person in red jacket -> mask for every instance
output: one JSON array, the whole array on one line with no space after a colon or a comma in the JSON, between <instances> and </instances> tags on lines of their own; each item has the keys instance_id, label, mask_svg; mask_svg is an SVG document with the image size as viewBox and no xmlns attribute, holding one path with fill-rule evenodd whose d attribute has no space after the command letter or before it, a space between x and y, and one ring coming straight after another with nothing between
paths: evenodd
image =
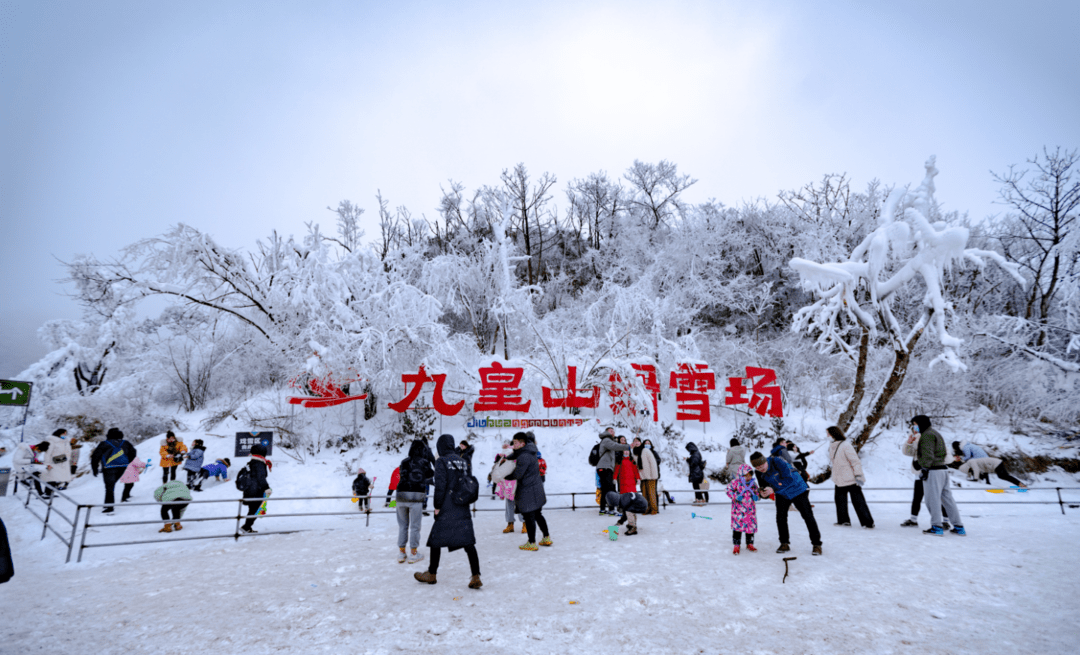
<instances>
[{"instance_id":1,"label":"person in red jacket","mask_svg":"<svg viewBox=\"0 0 1080 655\"><path fill-rule=\"evenodd\" d=\"M640 480L640 474L637 466L632 456L624 456L616 466L614 473L615 480L617 481L619 494L630 493L637 493L637 481Z\"/></svg>"},{"instance_id":2,"label":"person in red jacket","mask_svg":"<svg viewBox=\"0 0 1080 655\"><path fill-rule=\"evenodd\" d=\"M389 508L392 497L398 486L400 477L400 467L396 467L393 472L390 480L388 493L384 507Z\"/></svg>"}]
</instances>

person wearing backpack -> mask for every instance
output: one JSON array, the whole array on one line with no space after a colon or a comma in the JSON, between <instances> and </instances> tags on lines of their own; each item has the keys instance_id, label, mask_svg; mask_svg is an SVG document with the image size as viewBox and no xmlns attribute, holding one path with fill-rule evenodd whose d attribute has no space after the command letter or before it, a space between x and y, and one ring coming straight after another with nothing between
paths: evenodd
<instances>
[{"instance_id":1,"label":"person wearing backpack","mask_svg":"<svg viewBox=\"0 0 1080 655\"><path fill-rule=\"evenodd\" d=\"M247 518L240 531L247 534L258 532L253 529L255 517L265 497L267 491L271 489L267 480L268 473L272 470L272 463L266 457L266 447L260 443L252 446L250 450L251 458L246 468L238 473L236 481L237 487L243 491L244 504L248 507Z\"/></svg>"},{"instance_id":2,"label":"person wearing backpack","mask_svg":"<svg viewBox=\"0 0 1080 655\"><path fill-rule=\"evenodd\" d=\"M600 434L600 443L594 448L597 455L595 465L600 481L600 515L616 515L615 508L609 508L608 501L608 492L615 491L614 475L615 461L615 453L629 451L631 446L616 443L613 427L609 427ZM593 460L592 454L589 462Z\"/></svg>"},{"instance_id":3,"label":"person wearing backpack","mask_svg":"<svg viewBox=\"0 0 1080 655\"><path fill-rule=\"evenodd\" d=\"M528 538L527 542L519 547L521 550L532 551L538 550L536 539L536 526L540 527L543 537L538 546L553 546L553 542L550 537L546 520L542 514L542 508L546 503L546 496L540 474L538 452L535 440L531 433L518 432L512 437L511 446L513 450L508 459L515 462L515 468L505 479L517 481L514 498L517 513L523 516Z\"/></svg>"},{"instance_id":4,"label":"person wearing backpack","mask_svg":"<svg viewBox=\"0 0 1080 655\"><path fill-rule=\"evenodd\" d=\"M445 547L451 552L463 548L467 554L472 575L467 587L477 590L482 586L478 556L475 546L476 540L468 504L458 504L451 498L469 475L466 462L456 453L454 437L448 434L439 436L436 444L439 457L436 461L434 469L434 493L432 497L435 519L426 545L430 548L430 559L428 571L414 573L415 580L429 584L437 584L436 576L441 557L441 549Z\"/></svg>"},{"instance_id":5,"label":"person wearing backpack","mask_svg":"<svg viewBox=\"0 0 1080 655\"><path fill-rule=\"evenodd\" d=\"M129 463L138 458L137 450L131 443L124 439L123 432L114 426L107 431L106 439L95 448L91 455L91 471L95 478L100 468L105 486L105 498L104 503L109 506L102 510L102 514L110 514L114 512L114 489L116 484L123 475Z\"/></svg>"},{"instance_id":6,"label":"person wearing backpack","mask_svg":"<svg viewBox=\"0 0 1080 655\"><path fill-rule=\"evenodd\" d=\"M426 493L427 486L434 478L433 468L425 455L426 445L421 439L416 439L411 444L406 458L402 460L396 472L398 477L395 485L393 478L391 484L395 486L396 500L396 512L398 527L398 563L417 563L425 557L417 551L419 546L422 517L422 506ZM410 555L406 555L406 544L411 548Z\"/></svg>"}]
</instances>

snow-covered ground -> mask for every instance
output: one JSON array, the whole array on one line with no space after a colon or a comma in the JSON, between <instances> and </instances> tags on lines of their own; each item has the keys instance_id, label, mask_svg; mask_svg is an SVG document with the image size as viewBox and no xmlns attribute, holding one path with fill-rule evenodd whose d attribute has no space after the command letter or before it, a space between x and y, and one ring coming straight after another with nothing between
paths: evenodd
<instances>
[{"instance_id":1,"label":"snow-covered ground","mask_svg":"<svg viewBox=\"0 0 1080 655\"><path fill-rule=\"evenodd\" d=\"M759 552L732 556L727 505L693 508L686 493L658 516L640 517L640 535L610 541L603 531L612 519L597 516L591 497L577 497L589 510L557 510L568 498L553 496L546 512L556 546L535 553L518 550L525 536L502 534L502 511L480 512L475 520L484 588L470 591L464 553L444 553L437 586L420 585L411 575L428 564L396 564L396 522L392 514L374 513L368 526L362 516L262 518L259 530L305 529L295 534L88 549L81 564L63 564L65 547L51 535L40 541L41 525L11 497L0 499L15 559L16 576L0 588L0 653L33 653L492 652L610 653L625 652L889 653L894 652L989 653L1074 653L1078 642L1076 545L1080 540L1080 510L1013 501L1057 499L1053 490L993 495L974 483L957 492L969 537L932 538L898 524L907 517L910 492L896 432L863 453L870 487L902 487L903 492L867 491L878 529L835 528L831 482L816 487L811 496L823 534L824 557L812 557L803 522L793 512L790 575L784 584L772 503L759 503ZM277 453L271 480L276 496L348 494L350 478L340 463L355 454L322 456L301 464ZM585 491L593 481L585 457L591 434L537 430L549 468L548 492ZM89 543L162 538L151 525L94 529ZM350 501L272 501L269 513L356 510ZM382 495L398 454L365 453L361 460ZM179 537L231 533L236 522L187 522ZM85 476L71 486L72 497L100 503L101 481ZM476 469L483 474L501 437L493 433L477 442ZM109 522L156 519L156 506L124 506ZM135 488L135 500L146 501L161 480L156 464ZM211 486L199 499L236 498L232 483ZM1033 481L1037 487L1080 486L1060 473ZM227 513L221 505L197 505L188 510L187 519ZM665 465L664 478L670 489L686 489L681 472ZM1001 444L1009 435L965 424L964 431L983 430L981 441ZM208 458L228 455L228 439L210 439ZM714 504L727 499L717 484L711 492ZM501 508L485 494L479 508ZM712 469L721 459L716 452L706 454ZM156 440L146 443L144 458L156 449ZM1065 494L1078 505L1080 490ZM425 518L422 543L432 523ZM713 519L692 519L691 511Z\"/></svg>"}]
</instances>

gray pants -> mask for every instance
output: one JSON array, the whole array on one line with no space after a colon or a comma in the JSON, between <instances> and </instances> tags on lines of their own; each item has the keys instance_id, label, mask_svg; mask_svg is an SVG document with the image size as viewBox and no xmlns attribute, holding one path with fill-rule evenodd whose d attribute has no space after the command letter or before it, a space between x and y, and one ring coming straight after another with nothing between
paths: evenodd
<instances>
[{"instance_id":1,"label":"gray pants","mask_svg":"<svg viewBox=\"0 0 1080 655\"><path fill-rule=\"evenodd\" d=\"M516 502L512 497L505 500L505 519L508 524L515 523L515 514ZM524 518L517 514L519 522L524 522Z\"/></svg>"},{"instance_id":2,"label":"gray pants","mask_svg":"<svg viewBox=\"0 0 1080 655\"><path fill-rule=\"evenodd\" d=\"M413 550L419 547L422 512L422 503L418 502L403 503L399 498L396 507L398 526L398 548L404 548L407 543Z\"/></svg>"},{"instance_id":3,"label":"gray pants","mask_svg":"<svg viewBox=\"0 0 1080 655\"><path fill-rule=\"evenodd\" d=\"M930 470L924 484L924 503L930 513L932 525L942 527L942 508L956 527L962 526L962 519L956 504L952 496L949 484L949 470Z\"/></svg>"}]
</instances>

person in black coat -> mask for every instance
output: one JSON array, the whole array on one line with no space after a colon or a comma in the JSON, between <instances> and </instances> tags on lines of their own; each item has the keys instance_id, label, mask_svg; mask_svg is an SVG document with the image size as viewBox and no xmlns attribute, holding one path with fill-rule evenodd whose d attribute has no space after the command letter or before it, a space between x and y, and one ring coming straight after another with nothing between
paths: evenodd
<instances>
[{"instance_id":1,"label":"person in black coat","mask_svg":"<svg viewBox=\"0 0 1080 655\"><path fill-rule=\"evenodd\" d=\"M353 493L358 499L358 507L360 511L365 511L370 512L370 500L369 496L371 485L371 481L366 475L366 471L361 468L358 473L352 484Z\"/></svg>"},{"instance_id":2,"label":"person in black coat","mask_svg":"<svg viewBox=\"0 0 1080 655\"><path fill-rule=\"evenodd\" d=\"M6 527L0 518L0 583L8 582L14 575L14 569L9 542L7 536Z\"/></svg>"},{"instance_id":3,"label":"person in black coat","mask_svg":"<svg viewBox=\"0 0 1080 655\"><path fill-rule=\"evenodd\" d=\"M458 453L467 463L469 474L472 475L472 458L476 448L463 439L458 446Z\"/></svg>"},{"instance_id":4,"label":"person in black coat","mask_svg":"<svg viewBox=\"0 0 1080 655\"><path fill-rule=\"evenodd\" d=\"M704 480L704 461L696 445L692 442L688 442L685 447L690 455L686 460L689 466L689 475L688 480L693 486L695 490L700 489L701 485ZM708 491L704 492L695 492L695 504L707 503L709 499Z\"/></svg>"},{"instance_id":5,"label":"person in black coat","mask_svg":"<svg viewBox=\"0 0 1080 655\"><path fill-rule=\"evenodd\" d=\"M435 520L430 532L427 544L430 549L430 562L428 571L414 573L415 580L436 585L436 575L441 555L441 548L445 547L451 552L460 548L465 550L469 560L472 576L468 586L474 590L482 587L479 564L471 515L467 505L458 505L452 501L451 494L468 474L468 464L457 454L453 435L445 434L438 438L437 445L438 458L435 463L434 472L435 491L432 497L435 513Z\"/></svg>"},{"instance_id":6,"label":"person in black coat","mask_svg":"<svg viewBox=\"0 0 1080 655\"><path fill-rule=\"evenodd\" d=\"M136 448L124 438L123 432L114 427L108 430L105 441L101 442L94 450L91 455L91 466L92 474L96 477L100 468L102 473L105 489L105 504L110 505L115 502L114 491L116 483L122 476L128 464L138 458ZM102 513L114 513L114 507L110 506L103 509Z\"/></svg>"},{"instance_id":7,"label":"person in black coat","mask_svg":"<svg viewBox=\"0 0 1080 655\"><path fill-rule=\"evenodd\" d=\"M534 536L538 524L543 536L538 545L553 546L546 521L542 514L542 508L546 503L546 496L539 470L538 451L534 438L530 434L517 432L512 439L511 446L514 452L507 458L516 461L514 471L505 479L518 481L515 490L515 501L516 511L523 516L529 540L519 548L523 550L535 551L539 548Z\"/></svg>"},{"instance_id":8,"label":"person in black coat","mask_svg":"<svg viewBox=\"0 0 1080 655\"><path fill-rule=\"evenodd\" d=\"M648 505L646 500L641 494L635 493L623 493L621 495L613 491L608 493L608 503L618 511L622 511L622 516L616 525L621 525L629 520L629 526L625 534L626 536L638 534L637 525L637 514L643 513L648 510Z\"/></svg>"},{"instance_id":9,"label":"person in black coat","mask_svg":"<svg viewBox=\"0 0 1080 655\"><path fill-rule=\"evenodd\" d=\"M420 537L422 516L422 505L426 498L426 489L433 480L434 472L432 465L425 456L425 451L429 451L424 440L416 439L411 444L407 457L402 460L399 466L399 479L396 489L396 513L398 524L398 562L417 563L424 558L423 554L417 552ZM406 555L406 545L410 546L412 554Z\"/></svg>"},{"instance_id":10,"label":"person in black coat","mask_svg":"<svg viewBox=\"0 0 1080 655\"><path fill-rule=\"evenodd\" d=\"M267 480L268 473L272 468L272 464L266 457L266 448L261 444L255 444L250 448L251 459L248 465L250 476L249 484L243 491L244 504L248 509L247 518L240 531L249 534L257 532L253 528L255 517L270 487Z\"/></svg>"}]
</instances>

